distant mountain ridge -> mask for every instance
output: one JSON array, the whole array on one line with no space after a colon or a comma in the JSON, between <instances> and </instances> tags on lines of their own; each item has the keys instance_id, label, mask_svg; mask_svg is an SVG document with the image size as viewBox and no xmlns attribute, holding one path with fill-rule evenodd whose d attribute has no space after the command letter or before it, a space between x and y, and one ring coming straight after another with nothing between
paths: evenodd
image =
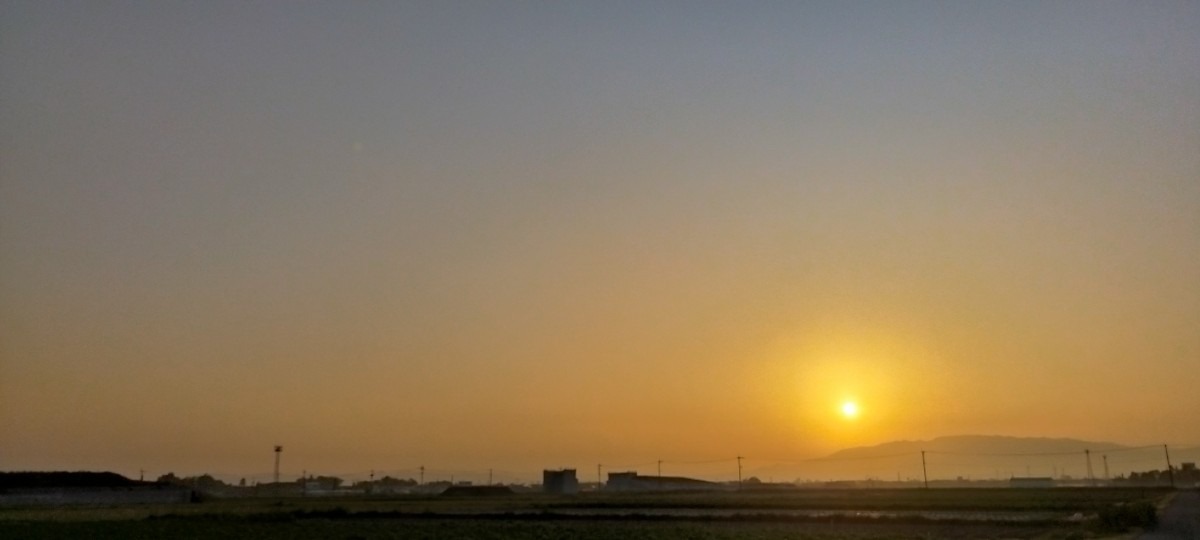
<instances>
[{"instance_id":1,"label":"distant mountain ridge","mask_svg":"<svg viewBox=\"0 0 1200 540\"><path fill-rule=\"evenodd\" d=\"M762 478L793 478L801 482L843 480L861 480L919 481L928 476L928 480L1006 480L1012 477L1052 477L1063 480L1092 478L1103 479L1139 472L1166 469L1166 452L1162 445L1126 445L1110 442L1068 438L1002 436L998 435L957 435L921 440L904 440L843 449L821 457L752 468L748 473ZM1200 446L1170 445L1170 457L1175 467L1200 461Z\"/></svg>"},{"instance_id":2,"label":"distant mountain ridge","mask_svg":"<svg viewBox=\"0 0 1200 540\"><path fill-rule=\"evenodd\" d=\"M1021 437L986 435L960 435L939 437L930 440L894 441L871 446L856 447L840 450L824 458L834 460L871 458L925 451L975 455L1009 455L1022 454L1026 455L1051 454L1091 451L1097 452L1130 449L1131 447L1114 443L1065 438Z\"/></svg>"}]
</instances>

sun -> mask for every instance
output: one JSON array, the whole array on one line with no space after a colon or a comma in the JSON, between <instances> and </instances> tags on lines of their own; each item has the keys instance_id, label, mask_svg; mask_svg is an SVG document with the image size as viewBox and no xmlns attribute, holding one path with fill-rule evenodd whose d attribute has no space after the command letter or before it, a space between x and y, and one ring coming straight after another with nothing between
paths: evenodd
<instances>
[{"instance_id":1,"label":"sun","mask_svg":"<svg viewBox=\"0 0 1200 540\"><path fill-rule=\"evenodd\" d=\"M841 412L844 417L848 419L852 419L858 416L859 411L858 407L856 403L852 401L847 401L842 404L841 408Z\"/></svg>"}]
</instances>

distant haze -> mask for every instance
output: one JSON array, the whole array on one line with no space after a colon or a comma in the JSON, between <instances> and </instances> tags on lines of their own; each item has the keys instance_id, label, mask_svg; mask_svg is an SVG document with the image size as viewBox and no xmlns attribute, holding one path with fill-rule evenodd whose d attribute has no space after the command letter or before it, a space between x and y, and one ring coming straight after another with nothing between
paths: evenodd
<instances>
[{"instance_id":1,"label":"distant haze","mask_svg":"<svg viewBox=\"0 0 1200 540\"><path fill-rule=\"evenodd\" d=\"M283 445L283 474L428 470L480 481L489 468L528 480L543 467L611 468L717 460L724 476L740 454L753 466L825 456L838 449L967 433L1073 438L1129 445L1200 442L1200 2L414 2L0 2L0 470L53 469L270 477L275 443Z\"/></svg>"}]
</instances>

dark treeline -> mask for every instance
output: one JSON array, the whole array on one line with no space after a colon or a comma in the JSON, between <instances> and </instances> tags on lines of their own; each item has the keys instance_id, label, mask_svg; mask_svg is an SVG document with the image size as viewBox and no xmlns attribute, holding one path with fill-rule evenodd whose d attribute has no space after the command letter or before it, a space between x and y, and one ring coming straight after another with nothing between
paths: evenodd
<instances>
[{"instance_id":1,"label":"dark treeline","mask_svg":"<svg viewBox=\"0 0 1200 540\"><path fill-rule=\"evenodd\" d=\"M180 477L171 472L157 478L158 483L187 487L205 493L231 496L254 493L260 488L275 492L291 493L320 492L331 492L339 490L349 490L365 493L403 493L449 486L450 482L434 482L419 486L418 481L410 478L397 478L386 476L377 479L360 481L348 484L341 478L335 476L311 475L287 481L260 483L249 483L243 478L235 483L227 483L208 474L194 476Z\"/></svg>"},{"instance_id":2,"label":"dark treeline","mask_svg":"<svg viewBox=\"0 0 1200 540\"><path fill-rule=\"evenodd\" d=\"M131 487L148 484L132 480L113 472L79 472L0 472L0 490L7 489L71 488L106 488Z\"/></svg>"},{"instance_id":3,"label":"dark treeline","mask_svg":"<svg viewBox=\"0 0 1200 540\"><path fill-rule=\"evenodd\" d=\"M1161 470L1154 470L1143 472L1133 472L1127 477L1118 477L1114 480L1114 484L1151 485L1166 485L1173 481L1176 486L1193 486L1200 485L1200 470L1193 463L1184 463L1182 467L1172 467L1171 471Z\"/></svg>"}]
</instances>

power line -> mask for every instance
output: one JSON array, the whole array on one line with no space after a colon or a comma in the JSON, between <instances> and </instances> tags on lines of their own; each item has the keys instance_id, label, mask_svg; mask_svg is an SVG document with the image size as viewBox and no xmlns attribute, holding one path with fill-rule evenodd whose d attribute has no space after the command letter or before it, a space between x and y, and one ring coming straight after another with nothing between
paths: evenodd
<instances>
[{"instance_id":1,"label":"power line","mask_svg":"<svg viewBox=\"0 0 1200 540\"><path fill-rule=\"evenodd\" d=\"M734 461L740 459L740 457L735 457L731 458L725 458L705 460L689 461L661 460L661 463L684 465L702 464L719 463Z\"/></svg>"},{"instance_id":2,"label":"power line","mask_svg":"<svg viewBox=\"0 0 1200 540\"><path fill-rule=\"evenodd\" d=\"M1146 446L1129 447L1110 449L1105 450L1106 453L1114 453L1134 451L1151 449L1160 447L1160 445L1144 445Z\"/></svg>"},{"instance_id":3,"label":"power line","mask_svg":"<svg viewBox=\"0 0 1200 540\"><path fill-rule=\"evenodd\" d=\"M927 451L931 454L967 456L988 457L1023 457L1027 456L1031 457L1042 456L1069 456L1078 454L1080 450L1072 451L1044 452L998 452L994 453L988 452L972 452L950 451Z\"/></svg>"},{"instance_id":4,"label":"power line","mask_svg":"<svg viewBox=\"0 0 1200 540\"><path fill-rule=\"evenodd\" d=\"M646 467L656 465L659 461L654 461L650 462L631 465L610 466L609 469L610 471L619 470L635 470L642 467Z\"/></svg>"},{"instance_id":5,"label":"power line","mask_svg":"<svg viewBox=\"0 0 1200 540\"><path fill-rule=\"evenodd\" d=\"M810 458L801 460L789 461L782 462L799 463L824 462L835 461L854 461L878 459L889 459L901 457L909 457L914 456L925 451L911 451L901 453L882 455L835 457L833 456L817 458Z\"/></svg>"}]
</instances>

